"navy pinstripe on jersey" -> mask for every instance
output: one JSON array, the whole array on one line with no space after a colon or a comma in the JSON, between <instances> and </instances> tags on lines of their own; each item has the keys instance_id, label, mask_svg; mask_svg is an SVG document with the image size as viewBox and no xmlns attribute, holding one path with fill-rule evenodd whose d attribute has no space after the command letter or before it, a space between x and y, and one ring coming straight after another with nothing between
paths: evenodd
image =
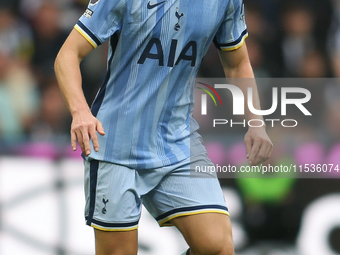
<instances>
[{"instance_id":1,"label":"navy pinstripe on jersey","mask_svg":"<svg viewBox=\"0 0 340 255\"><path fill-rule=\"evenodd\" d=\"M247 34L243 11L242 0L165 0L99 0L95 5L89 4L88 9L75 26L76 30L83 35L94 48L110 39L107 76L92 106L92 112L103 124L106 133L104 137L99 136L100 152L92 152L90 158L119 164L138 169L159 167L177 162L190 156L190 133L199 129L196 121L192 118L193 104L193 94L195 77L202 59L214 39L215 46L222 50L232 50L241 46Z\"/></svg>"}]
</instances>

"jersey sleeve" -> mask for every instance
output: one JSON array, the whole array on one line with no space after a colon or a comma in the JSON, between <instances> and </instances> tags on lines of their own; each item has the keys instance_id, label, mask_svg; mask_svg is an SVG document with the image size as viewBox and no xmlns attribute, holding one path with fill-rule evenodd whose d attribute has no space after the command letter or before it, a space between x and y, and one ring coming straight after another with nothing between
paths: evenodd
<instances>
[{"instance_id":1,"label":"jersey sleeve","mask_svg":"<svg viewBox=\"0 0 340 255\"><path fill-rule=\"evenodd\" d=\"M214 39L214 43L217 48L224 51L229 51L237 49L241 47L248 35L246 23L245 21L243 0L229 0L228 8L226 11L226 15L217 32Z\"/></svg>"},{"instance_id":2,"label":"jersey sleeve","mask_svg":"<svg viewBox=\"0 0 340 255\"><path fill-rule=\"evenodd\" d=\"M88 7L77 23L74 27L94 48L96 48L107 40L121 28L121 22L124 10L125 2L124 0L90 0Z\"/></svg>"}]
</instances>

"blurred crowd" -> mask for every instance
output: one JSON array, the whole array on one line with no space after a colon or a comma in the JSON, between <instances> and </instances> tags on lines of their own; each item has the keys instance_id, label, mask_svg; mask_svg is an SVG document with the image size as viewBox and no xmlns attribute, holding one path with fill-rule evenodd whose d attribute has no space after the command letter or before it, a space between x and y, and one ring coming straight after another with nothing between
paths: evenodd
<instances>
[{"instance_id":1,"label":"blurred crowd","mask_svg":"<svg viewBox=\"0 0 340 255\"><path fill-rule=\"evenodd\" d=\"M0 142L2 150L8 146L28 141L59 143L68 142L70 121L70 115L59 91L53 68L55 58L59 50L72 28L87 6L88 1L66 0L55 1L37 0L0 0L0 133ZM105 56L104 47L83 62L82 69L84 76L83 82L86 98L90 104L100 84L102 76L105 71ZM95 61L96 65L88 64Z\"/></svg>"},{"instance_id":2,"label":"blurred crowd","mask_svg":"<svg viewBox=\"0 0 340 255\"><path fill-rule=\"evenodd\" d=\"M41 0L0 0L0 143L4 146L27 141L40 142L67 142L69 136L70 116L58 88L53 68L54 59L68 34L86 8L88 0L61 0L57 1ZM255 73L257 77L336 77L340 78L340 0L244 0L246 8L246 18L250 35L247 41L250 57ZM82 64L84 93L90 105L100 85L105 74L106 49L104 45L91 54ZM216 49L212 46L204 59L199 73L200 77L223 77L223 72L219 62ZM325 93L331 98L339 93L339 89ZM329 107L334 110L339 104L339 100L332 100L336 102Z\"/></svg>"}]
</instances>

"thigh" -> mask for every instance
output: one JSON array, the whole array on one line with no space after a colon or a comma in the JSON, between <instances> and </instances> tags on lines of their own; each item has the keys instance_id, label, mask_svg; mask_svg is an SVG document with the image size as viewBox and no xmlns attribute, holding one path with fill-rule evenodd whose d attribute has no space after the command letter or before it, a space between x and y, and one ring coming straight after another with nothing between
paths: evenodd
<instances>
[{"instance_id":1,"label":"thigh","mask_svg":"<svg viewBox=\"0 0 340 255\"><path fill-rule=\"evenodd\" d=\"M137 230L127 231L123 232L119 231L117 232L113 232L103 231L95 229L95 237L96 251L96 255L136 255L138 250L137 234Z\"/></svg>"},{"instance_id":2,"label":"thigh","mask_svg":"<svg viewBox=\"0 0 340 255\"><path fill-rule=\"evenodd\" d=\"M138 222L140 218L142 202L142 196L146 194L158 184L163 176L154 171L141 171L139 172L134 169L102 161L93 160L91 161L85 161L85 187L86 205L85 209L86 223L95 229L96 255L133 255L137 254L138 247L137 240L137 232Z\"/></svg>"},{"instance_id":3,"label":"thigh","mask_svg":"<svg viewBox=\"0 0 340 255\"><path fill-rule=\"evenodd\" d=\"M193 254L233 254L232 232L230 218L226 215L214 213L204 213L206 214L201 214L181 217L173 219L172 223L180 230L191 249Z\"/></svg>"}]
</instances>

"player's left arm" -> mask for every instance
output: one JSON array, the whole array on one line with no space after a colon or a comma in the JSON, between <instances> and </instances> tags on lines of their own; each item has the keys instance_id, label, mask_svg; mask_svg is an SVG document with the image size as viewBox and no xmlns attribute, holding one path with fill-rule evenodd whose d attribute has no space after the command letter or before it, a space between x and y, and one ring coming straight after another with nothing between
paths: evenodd
<instances>
[{"instance_id":1,"label":"player's left arm","mask_svg":"<svg viewBox=\"0 0 340 255\"><path fill-rule=\"evenodd\" d=\"M242 46L237 49L229 51L225 51L219 50L219 55L225 74L228 79L234 80L233 84L239 87L242 91L246 96L248 87L252 87L253 95L253 105L256 109L260 109L260 102L256 83L254 78L254 74L250 62L247 49L245 42ZM267 134L265 125L261 127L249 127L244 139L246 147L248 161L250 165L257 165L267 160L272 155L273 145ZM254 119L263 119L263 117L256 115L249 111L248 107L245 107L245 116L247 120ZM238 82L237 78L252 78L244 82Z\"/></svg>"}]
</instances>

